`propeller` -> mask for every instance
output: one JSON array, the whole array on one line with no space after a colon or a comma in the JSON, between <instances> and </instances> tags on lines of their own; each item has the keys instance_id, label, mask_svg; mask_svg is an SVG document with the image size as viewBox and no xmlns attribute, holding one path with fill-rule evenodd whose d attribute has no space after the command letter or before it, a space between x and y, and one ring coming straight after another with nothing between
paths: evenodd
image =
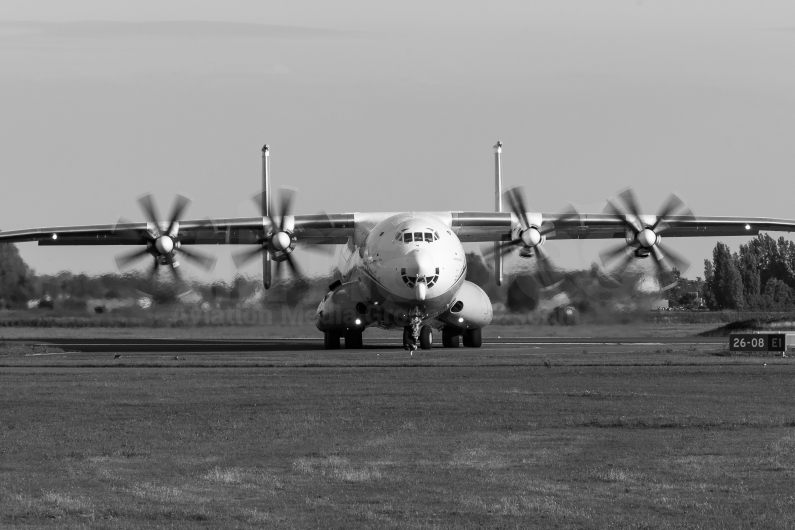
<instances>
[{"instance_id":1,"label":"propeller","mask_svg":"<svg viewBox=\"0 0 795 530\"><path fill-rule=\"evenodd\" d=\"M239 269L249 262L267 252L276 263L276 275L280 274L283 262L293 275L299 279L306 279L291 252L298 248L321 253L325 255L333 255L336 249L330 245L322 244L299 243L295 227L295 222L291 214L297 190L289 187L281 187L279 197L278 212L276 216L266 214L263 207L262 194L257 194L252 198L265 221L264 237L260 238L256 243L256 247L245 251L233 252L232 257L235 266ZM301 235L312 237L312 229L301 229ZM329 219L327 214L321 213L322 218ZM323 235L318 232L318 236Z\"/></svg>"},{"instance_id":2,"label":"propeller","mask_svg":"<svg viewBox=\"0 0 795 530\"><path fill-rule=\"evenodd\" d=\"M652 256L652 261L659 274L670 273L674 267L683 273L691 265L688 259L661 243L663 234L671 229L669 221L673 214L679 218L696 219L692 212L677 195L671 194L667 200L661 207L653 221L650 223L650 216L642 216L636 199L631 187L618 194L619 201L609 199L604 211L622 222L625 227L625 243L613 247L600 252L600 258L605 268L611 270L611 274L620 276L634 258Z\"/></svg>"},{"instance_id":3,"label":"propeller","mask_svg":"<svg viewBox=\"0 0 795 530\"><path fill-rule=\"evenodd\" d=\"M115 259L117 266L120 270L131 266L148 255L154 258L153 266L150 271L150 275L154 277L160 265L168 265L178 283L181 279L178 269L179 265L178 257L183 257L188 261L208 271L214 267L216 260L213 256L194 249L189 249L182 245L180 239L179 222L192 200L180 195L176 196L171 209L166 229L162 231L157 208L151 193L138 198L138 203L149 224L148 229L142 232L125 226L128 222L122 218L117 224L116 232L124 234L130 239L137 239L147 247L116 255Z\"/></svg>"},{"instance_id":4,"label":"propeller","mask_svg":"<svg viewBox=\"0 0 795 530\"><path fill-rule=\"evenodd\" d=\"M555 231L555 222L569 221L575 219L580 220L579 212L571 205L551 220L545 220L539 225L531 223L521 187L516 187L506 190L505 194L511 210L519 221L519 225L513 228L510 241L501 242L494 248L484 251L485 258L497 252L504 256L519 247L519 255L524 258L535 258L536 264L535 277L545 290L552 289L565 281L565 275L562 277L554 265L549 254L543 247L547 235Z\"/></svg>"}]
</instances>

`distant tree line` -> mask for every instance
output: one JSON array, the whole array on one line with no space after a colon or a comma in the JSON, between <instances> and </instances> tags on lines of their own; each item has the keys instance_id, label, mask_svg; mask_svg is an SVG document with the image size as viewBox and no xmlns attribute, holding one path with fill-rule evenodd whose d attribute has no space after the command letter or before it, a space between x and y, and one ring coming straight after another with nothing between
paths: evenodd
<instances>
[{"instance_id":1,"label":"distant tree line","mask_svg":"<svg viewBox=\"0 0 795 530\"><path fill-rule=\"evenodd\" d=\"M732 253L728 246L720 242L714 247L712 260L704 260L704 279L690 280L678 277L678 271L672 271L678 280L666 295L673 305L689 306L700 293L707 308L753 311L795 311L795 244L781 237L776 240L764 234L739 247L739 252ZM38 275L26 265L14 244L1 244L0 249L0 308L23 308L30 299L73 300L78 306L81 300L103 298L122 298L148 296L156 303L168 303L176 300L177 291L161 279L154 280L144 273L104 274L93 276L63 272L53 275ZM467 279L483 287L493 302L503 302L512 312L533 310L543 295L530 278L516 277L502 287L495 286L492 273L481 256L471 252L466 255L468 268ZM262 285L259 279L239 276L229 282L217 281L209 283L190 282L190 287L209 303L235 303L248 297ZM266 298L294 305L303 299L321 300L333 278L329 275L304 280L286 279L277 280ZM589 271L569 271L570 279L597 278L595 266Z\"/></svg>"},{"instance_id":2,"label":"distant tree line","mask_svg":"<svg viewBox=\"0 0 795 530\"><path fill-rule=\"evenodd\" d=\"M41 307L59 306L68 309L86 308L85 301L92 299L150 298L155 304L166 304L176 302L180 293L191 290L201 296L201 300L216 305L233 305L245 300L263 287L260 279L240 275L227 282L218 280L211 282L190 281L178 287L171 282L172 278L166 269L153 278L146 272L110 273L96 275L76 274L66 271L48 275L39 275L26 264L14 244L0 244L0 309L15 309L26 308L29 300L38 300ZM327 276L316 276L307 279L275 278L274 284L263 300L266 304L271 300L281 304L296 305L304 299L318 301L325 295L333 279Z\"/></svg>"},{"instance_id":3,"label":"distant tree line","mask_svg":"<svg viewBox=\"0 0 795 530\"><path fill-rule=\"evenodd\" d=\"M705 303L710 309L726 309L752 311L786 311L795 310L795 243L785 240L783 236L775 240L765 233L746 244L740 245L739 252L732 253L729 247L719 241L713 251L713 259L704 261L705 273L703 291Z\"/></svg>"},{"instance_id":4,"label":"distant tree line","mask_svg":"<svg viewBox=\"0 0 795 530\"><path fill-rule=\"evenodd\" d=\"M0 308L23 306L29 298L34 288L35 275L21 257L16 246L12 244L0 244Z\"/></svg>"}]
</instances>

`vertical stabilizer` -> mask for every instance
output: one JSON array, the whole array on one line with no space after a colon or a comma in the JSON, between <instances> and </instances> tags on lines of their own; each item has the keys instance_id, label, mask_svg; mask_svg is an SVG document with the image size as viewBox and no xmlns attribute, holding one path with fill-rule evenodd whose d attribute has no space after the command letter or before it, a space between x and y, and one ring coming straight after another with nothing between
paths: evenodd
<instances>
[{"instance_id":1,"label":"vertical stabilizer","mask_svg":"<svg viewBox=\"0 0 795 530\"><path fill-rule=\"evenodd\" d=\"M262 177L261 210L264 217L270 217L270 198L271 188L270 184L269 151L269 147L266 143L262 149ZM270 252L266 251L262 253L263 261L263 285L266 290L270 288L272 280L272 276L271 257Z\"/></svg>"},{"instance_id":2,"label":"vertical stabilizer","mask_svg":"<svg viewBox=\"0 0 795 530\"><path fill-rule=\"evenodd\" d=\"M502 188L501 165L501 157L502 143L499 141L494 145L495 161L495 212L502 212ZM494 242L494 260L495 281L499 287L502 283L503 277L502 256L499 242Z\"/></svg>"}]
</instances>

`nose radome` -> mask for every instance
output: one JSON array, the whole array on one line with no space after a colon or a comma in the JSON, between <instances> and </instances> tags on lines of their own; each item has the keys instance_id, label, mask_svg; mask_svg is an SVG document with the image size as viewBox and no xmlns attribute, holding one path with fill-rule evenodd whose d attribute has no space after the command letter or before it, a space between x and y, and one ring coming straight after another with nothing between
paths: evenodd
<instances>
[{"instance_id":1,"label":"nose radome","mask_svg":"<svg viewBox=\"0 0 795 530\"><path fill-rule=\"evenodd\" d=\"M418 282L415 286L414 290L415 298L419 301L424 301L426 297L427 293L427 287L426 283L422 282Z\"/></svg>"},{"instance_id":2,"label":"nose radome","mask_svg":"<svg viewBox=\"0 0 795 530\"><path fill-rule=\"evenodd\" d=\"M415 250L407 255L406 270L407 274L411 276L434 276L436 267L433 260L429 253L418 250Z\"/></svg>"}]
</instances>

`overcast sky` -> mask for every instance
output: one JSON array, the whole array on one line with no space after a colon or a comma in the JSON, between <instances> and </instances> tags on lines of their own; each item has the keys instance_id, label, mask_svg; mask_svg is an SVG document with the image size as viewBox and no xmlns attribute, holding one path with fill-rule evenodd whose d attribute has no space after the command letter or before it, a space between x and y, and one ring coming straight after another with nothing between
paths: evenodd
<instances>
[{"instance_id":1,"label":"overcast sky","mask_svg":"<svg viewBox=\"0 0 795 530\"><path fill-rule=\"evenodd\" d=\"M374 2L56 1L4 0L0 6L0 229L115 222L120 215L141 221L135 198L148 191L155 192L164 215L175 192L184 192L195 200L188 217L255 215L247 199L259 188L261 144L271 144L274 184L299 188L298 213L367 211L490 210L493 205L493 143L504 141L504 184L524 184L532 208L553 213L571 202L590 212L600 212L605 198L633 185L645 210L654 213L670 191L678 192L697 215L737 215L793 218L795 159L795 5L791 2L598 1L492 2ZM22 255L40 273L65 269L94 273L114 270L114 248L44 248L21 243ZM550 242L547 247L563 266L588 266L604 243ZM711 255L715 239L666 241L693 261L688 277L703 276L703 259ZM215 275L228 280L236 272L224 248ZM735 249L744 238L723 238Z\"/></svg>"}]
</instances>

